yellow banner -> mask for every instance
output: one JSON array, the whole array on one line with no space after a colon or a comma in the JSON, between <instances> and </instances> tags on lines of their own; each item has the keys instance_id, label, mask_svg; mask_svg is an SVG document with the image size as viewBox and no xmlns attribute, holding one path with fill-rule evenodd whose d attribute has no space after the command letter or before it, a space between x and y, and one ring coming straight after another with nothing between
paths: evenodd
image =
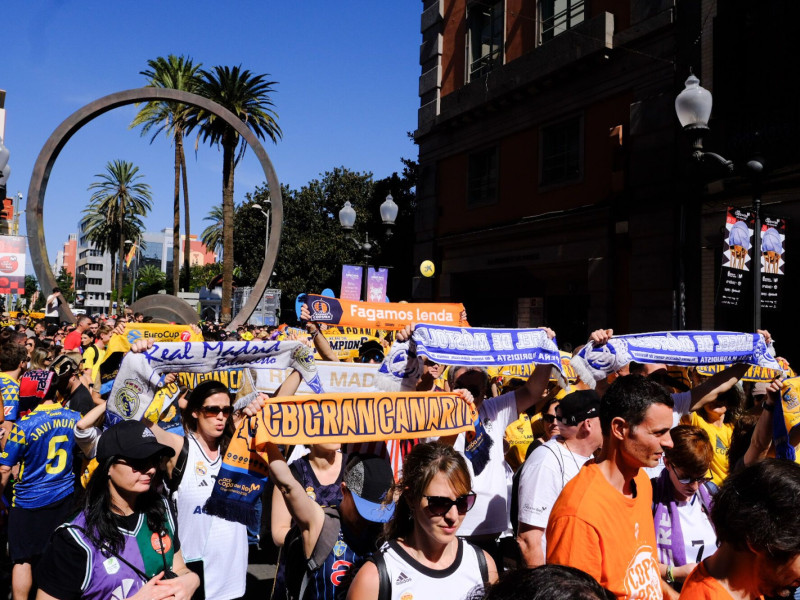
<instances>
[{"instance_id":1,"label":"yellow banner","mask_svg":"<svg viewBox=\"0 0 800 600\"><path fill-rule=\"evenodd\" d=\"M15 318L26 317L32 319L45 319L45 313L41 312L10 311L9 314L11 318Z\"/></svg>"},{"instance_id":2,"label":"yellow banner","mask_svg":"<svg viewBox=\"0 0 800 600\"><path fill-rule=\"evenodd\" d=\"M742 378L742 381L759 382L766 382L771 381L783 374L780 371L769 369L755 365L750 367ZM732 365L718 365L702 365L695 367L697 373L704 376L711 376L722 371ZM780 364L788 371L790 371L788 364L784 361ZM790 375L794 374L790 372Z\"/></svg>"},{"instance_id":3,"label":"yellow banner","mask_svg":"<svg viewBox=\"0 0 800 600\"><path fill-rule=\"evenodd\" d=\"M533 372L536 366L534 363L523 365L510 365L499 367L488 367L489 375L493 377L501 376L503 377L527 379ZM569 383L574 383L578 378L577 374L574 369L570 364L571 354L567 352L560 351L561 358L562 374L565 380ZM555 381L558 379L553 376L550 381Z\"/></svg>"},{"instance_id":4,"label":"yellow banner","mask_svg":"<svg viewBox=\"0 0 800 600\"><path fill-rule=\"evenodd\" d=\"M266 405L259 416L259 427L263 424L267 438L277 444L304 444L360 442L450 435L473 430L477 411L457 395L449 393L414 393L343 394L328 394L312 398L301 396L275 398Z\"/></svg>"},{"instance_id":5,"label":"yellow banner","mask_svg":"<svg viewBox=\"0 0 800 600\"><path fill-rule=\"evenodd\" d=\"M354 360L358 358L359 354L358 350L362 343L369 341L374 341L379 342L378 338L366 335L358 334L341 334L325 332L325 336L329 343L332 349L340 360ZM321 359L318 353L315 358Z\"/></svg>"}]
</instances>

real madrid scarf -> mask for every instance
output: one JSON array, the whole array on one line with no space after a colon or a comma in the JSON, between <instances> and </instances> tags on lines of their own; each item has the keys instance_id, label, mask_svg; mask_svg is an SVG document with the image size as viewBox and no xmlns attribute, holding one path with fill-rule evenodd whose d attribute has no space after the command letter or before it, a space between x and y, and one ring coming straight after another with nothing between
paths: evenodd
<instances>
[{"instance_id":1,"label":"real madrid scarf","mask_svg":"<svg viewBox=\"0 0 800 600\"><path fill-rule=\"evenodd\" d=\"M152 402L163 374L170 372L204 373L234 367L238 368L245 367L259 371L292 367L299 371L310 388L319 394L323 391L317 375L312 352L307 346L298 342L268 341L254 340L241 342L216 342L157 343L144 352L126 354L115 377L107 405L106 420L109 426L122 420L141 420Z\"/></svg>"},{"instance_id":2,"label":"real madrid scarf","mask_svg":"<svg viewBox=\"0 0 800 600\"><path fill-rule=\"evenodd\" d=\"M780 371L780 366L767 346L762 335L745 333L704 331L675 331L615 336L604 345L595 348L590 341L572 358L571 364L583 382L594 389L596 383L632 361L643 363L659 363L682 366L693 366L715 364L746 363Z\"/></svg>"},{"instance_id":3,"label":"real madrid scarf","mask_svg":"<svg viewBox=\"0 0 800 600\"><path fill-rule=\"evenodd\" d=\"M471 430L478 413L457 394L429 392L372 393L364 392L356 394L330 394L277 398L267 404L259 414L241 422L226 450L222 465L210 497L205 506L205 513L256 526L254 504L261 495L268 475L267 442L282 444L330 443L379 441L450 435Z\"/></svg>"}]
</instances>

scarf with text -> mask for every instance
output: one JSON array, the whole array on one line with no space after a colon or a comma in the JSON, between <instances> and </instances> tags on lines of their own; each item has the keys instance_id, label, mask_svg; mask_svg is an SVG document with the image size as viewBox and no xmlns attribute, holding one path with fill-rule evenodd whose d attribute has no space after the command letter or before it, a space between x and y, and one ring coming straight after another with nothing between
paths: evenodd
<instances>
[{"instance_id":1,"label":"scarf with text","mask_svg":"<svg viewBox=\"0 0 800 600\"><path fill-rule=\"evenodd\" d=\"M604 345L595 348L590 340L572 359L571 364L582 381L594 389L596 383L633 361L644 363L662 363L670 365L689 366L734 363L746 363L780 371L780 366L767 346L762 334L706 331L675 331L614 336Z\"/></svg>"},{"instance_id":2,"label":"scarf with text","mask_svg":"<svg viewBox=\"0 0 800 600\"><path fill-rule=\"evenodd\" d=\"M548 364L561 370L561 360L556 340L550 339L544 329L505 329L450 327L434 325L417 325L412 338L416 346L417 355L426 357L439 364L458 365L503 366L532 364Z\"/></svg>"},{"instance_id":3,"label":"scarf with text","mask_svg":"<svg viewBox=\"0 0 800 600\"><path fill-rule=\"evenodd\" d=\"M204 373L223 369L248 367L257 371L292 367L298 370L308 385L318 394L323 391L317 375L312 351L300 342L256 341L240 342L215 341L211 342L157 343L144 352L126 354L120 365L113 382L107 405L106 420L109 426L122 420L140 420L147 412L153 400L164 373L175 372Z\"/></svg>"},{"instance_id":4,"label":"scarf with text","mask_svg":"<svg viewBox=\"0 0 800 600\"><path fill-rule=\"evenodd\" d=\"M292 445L298 444L360 442L452 435L472 429L477 412L457 394L424 392L400 393L363 393L356 394L326 394L315 397L297 396L272 399L257 415L241 421L226 450L217 479L204 512L230 520L256 526L254 504L261 495L268 476L267 442Z\"/></svg>"}]
</instances>

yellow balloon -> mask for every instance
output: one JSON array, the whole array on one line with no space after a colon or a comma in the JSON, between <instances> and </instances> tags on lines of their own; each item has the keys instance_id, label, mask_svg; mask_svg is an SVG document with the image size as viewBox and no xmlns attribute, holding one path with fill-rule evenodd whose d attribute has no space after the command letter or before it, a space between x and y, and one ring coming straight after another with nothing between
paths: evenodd
<instances>
[{"instance_id":1,"label":"yellow balloon","mask_svg":"<svg viewBox=\"0 0 800 600\"><path fill-rule=\"evenodd\" d=\"M425 277L432 277L435 272L435 268L433 262L429 260L424 260L420 266L420 270L421 274Z\"/></svg>"}]
</instances>

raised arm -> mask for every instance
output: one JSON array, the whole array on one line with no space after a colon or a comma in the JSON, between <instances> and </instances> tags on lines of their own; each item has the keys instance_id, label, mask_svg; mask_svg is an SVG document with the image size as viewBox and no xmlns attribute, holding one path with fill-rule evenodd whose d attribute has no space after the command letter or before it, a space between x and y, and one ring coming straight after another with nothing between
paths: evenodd
<instances>
[{"instance_id":1,"label":"raised arm","mask_svg":"<svg viewBox=\"0 0 800 600\"><path fill-rule=\"evenodd\" d=\"M544 395L550 380L552 370L552 366L543 364L537 366L526 382L524 386L516 390L517 413L522 413L534 406L538 407L544 403L545 399ZM551 340L555 337L555 332L549 328L543 328Z\"/></svg>"},{"instance_id":2,"label":"raised arm","mask_svg":"<svg viewBox=\"0 0 800 600\"><path fill-rule=\"evenodd\" d=\"M311 556L322 529L324 521L324 511L317 503L308 496L302 486L293 476L286 461L278 447L270 441L267 445L270 474L275 485L275 489L281 493L287 508L302 534L305 556Z\"/></svg>"},{"instance_id":3,"label":"raised arm","mask_svg":"<svg viewBox=\"0 0 800 600\"><path fill-rule=\"evenodd\" d=\"M306 321L306 331L310 334L316 350L320 355L322 360L336 362L340 361L338 357L331 347L329 342L322 332L318 324L310 320L310 313L306 304L301 305L301 320Z\"/></svg>"}]
</instances>

